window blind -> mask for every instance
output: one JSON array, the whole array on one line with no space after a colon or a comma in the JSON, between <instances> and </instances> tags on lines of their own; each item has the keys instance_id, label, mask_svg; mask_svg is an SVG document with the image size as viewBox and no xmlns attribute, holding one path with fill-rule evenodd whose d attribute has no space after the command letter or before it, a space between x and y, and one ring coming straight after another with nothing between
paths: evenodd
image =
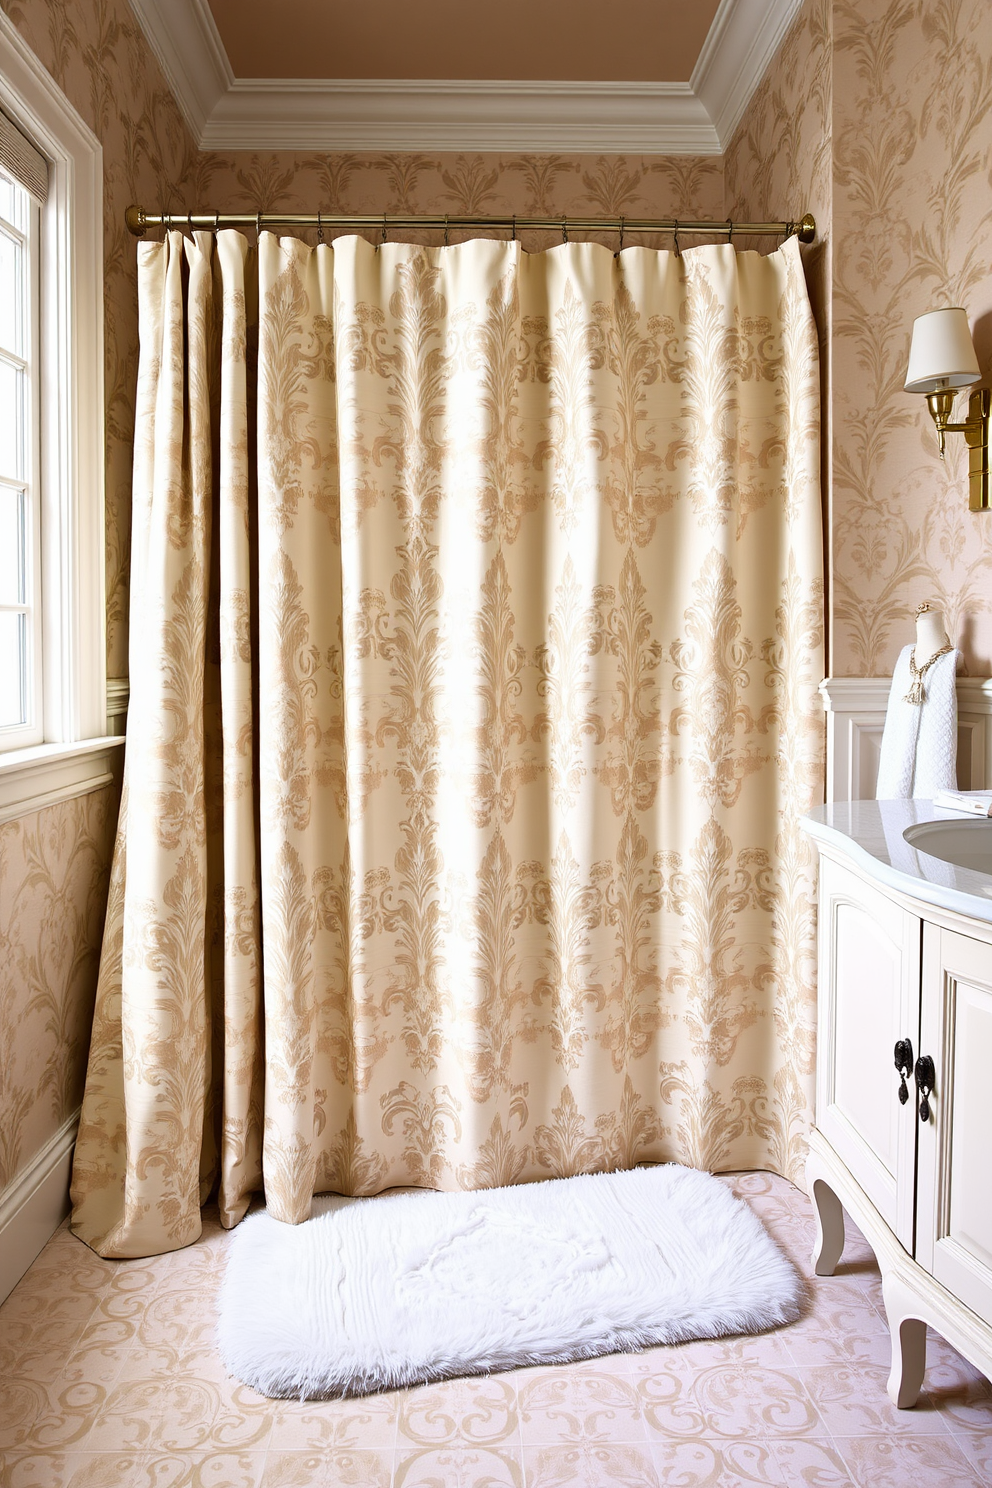
<instances>
[{"instance_id":1,"label":"window blind","mask_svg":"<svg viewBox=\"0 0 992 1488\"><path fill-rule=\"evenodd\" d=\"M48 191L48 163L45 157L8 116L0 110L0 171L25 189L40 205L45 202Z\"/></svg>"}]
</instances>

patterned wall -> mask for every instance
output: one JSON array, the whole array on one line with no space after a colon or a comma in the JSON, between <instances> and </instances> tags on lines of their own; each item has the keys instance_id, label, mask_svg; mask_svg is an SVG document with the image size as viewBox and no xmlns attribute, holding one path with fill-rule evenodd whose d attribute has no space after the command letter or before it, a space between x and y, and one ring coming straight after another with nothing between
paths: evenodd
<instances>
[{"instance_id":1,"label":"patterned wall","mask_svg":"<svg viewBox=\"0 0 992 1488\"><path fill-rule=\"evenodd\" d=\"M107 883L107 869L116 821L116 797L113 789L104 789L0 826L0 1035L0 1189L30 1161L79 1105L90 1027Z\"/></svg>"},{"instance_id":2,"label":"patterned wall","mask_svg":"<svg viewBox=\"0 0 992 1488\"><path fill-rule=\"evenodd\" d=\"M947 463L941 466L925 400L902 392L913 316L940 305L963 304L974 327L980 364L987 376L992 365L992 27L988 0L835 0L834 15L833 511L832 519L834 672L841 675L884 675L912 633L912 615L921 599L939 599L973 676L992 673L992 518L968 512L967 465L962 436L950 436Z\"/></svg>"},{"instance_id":3,"label":"patterned wall","mask_svg":"<svg viewBox=\"0 0 992 1488\"><path fill-rule=\"evenodd\" d=\"M0 1189L27 1165L80 1103L116 814L116 791L110 788L0 826ZM161 195L161 182L183 179L196 152L126 0L0 0L4 10L103 144L104 169L108 674L127 673L126 608L134 390L137 354L136 270L133 244L121 218L128 201Z\"/></svg>"}]
</instances>

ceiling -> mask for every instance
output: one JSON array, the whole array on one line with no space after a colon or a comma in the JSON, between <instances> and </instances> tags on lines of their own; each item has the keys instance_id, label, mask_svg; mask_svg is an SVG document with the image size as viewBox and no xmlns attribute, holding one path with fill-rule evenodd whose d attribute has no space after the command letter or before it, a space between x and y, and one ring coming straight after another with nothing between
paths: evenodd
<instances>
[{"instance_id":1,"label":"ceiling","mask_svg":"<svg viewBox=\"0 0 992 1488\"><path fill-rule=\"evenodd\" d=\"M796 11L800 0L499 0L499 5L466 0L283 0L130 0L201 149L389 150L721 154Z\"/></svg>"},{"instance_id":2,"label":"ceiling","mask_svg":"<svg viewBox=\"0 0 992 1488\"><path fill-rule=\"evenodd\" d=\"M688 82L719 5L713 0L611 0L607 8L601 0L502 0L495 6L473 0L376 0L375 4L337 0L207 0L234 77L426 79L487 79Z\"/></svg>"}]
</instances>

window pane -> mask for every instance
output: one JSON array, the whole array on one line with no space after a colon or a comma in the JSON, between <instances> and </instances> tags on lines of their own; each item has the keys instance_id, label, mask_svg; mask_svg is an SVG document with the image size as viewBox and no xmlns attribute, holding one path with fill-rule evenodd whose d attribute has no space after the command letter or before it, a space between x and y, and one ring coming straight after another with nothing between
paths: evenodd
<instances>
[{"instance_id":1,"label":"window pane","mask_svg":"<svg viewBox=\"0 0 992 1488\"><path fill-rule=\"evenodd\" d=\"M25 723L26 635L26 623L24 614L0 611L0 728Z\"/></svg>"},{"instance_id":2,"label":"window pane","mask_svg":"<svg viewBox=\"0 0 992 1488\"><path fill-rule=\"evenodd\" d=\"M0 357L0 475L10 479L24 478L24 420L23 371Z\"/></svg>"},{"instance_id":3,"label":"window pane","mask_svg":"<svg viewBox=\"0 0 992 1488\"><path fill-rule=\"evenodd\" d=\"M14 491L0 487L0 605L14 605L26 603L26 584L27 562L25 524L26 493Z\"/></svg>"},{"instance_id":4,"label":"window pane","mask_svg":"<svg viewBox=\"0 0 992 1488\"><path fill-rule=\"evenodd\" d=\"M0 173L0 216L21 232L26 232L29 207L28 192L5 176Z\"/></svg>"},{"instance_id":5,"label":"window pane","mask_svg":"<svg viewBox=\"0 0 992 1488\"><path fill-rule=\"evenodd\" d=\"M23 329L24 295L24 254L22 246L0 230L0 347L21 356L25 356Z\"/></svg>"}]
</instances>

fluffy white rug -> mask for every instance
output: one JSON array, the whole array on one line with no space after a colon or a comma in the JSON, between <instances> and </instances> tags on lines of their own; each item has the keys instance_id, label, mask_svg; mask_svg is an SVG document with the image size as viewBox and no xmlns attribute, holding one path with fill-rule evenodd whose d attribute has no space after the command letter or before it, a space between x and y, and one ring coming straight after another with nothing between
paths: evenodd
<instances>
[{"instance_id":1,"label":"fluffy white rug","mask_svg":"<svg viewBox=\"0 0 992 1488\"><path fill-rule=\"evenodd\" d=\"M751 1211L714 1177L679 1165L667 1165L476 1192L400 1192L367 1199L315 1199L315 1218L294 1228L260 1213L245 1220L235 1233L221 1294L219 1344L228 1371L268 1396L305 1398L360 1394L392 1387L531 1364L563 1362L655 1344L759 1330L797 1318L802 1291L800 1278Z\"/></svg>"}]
</instances>

